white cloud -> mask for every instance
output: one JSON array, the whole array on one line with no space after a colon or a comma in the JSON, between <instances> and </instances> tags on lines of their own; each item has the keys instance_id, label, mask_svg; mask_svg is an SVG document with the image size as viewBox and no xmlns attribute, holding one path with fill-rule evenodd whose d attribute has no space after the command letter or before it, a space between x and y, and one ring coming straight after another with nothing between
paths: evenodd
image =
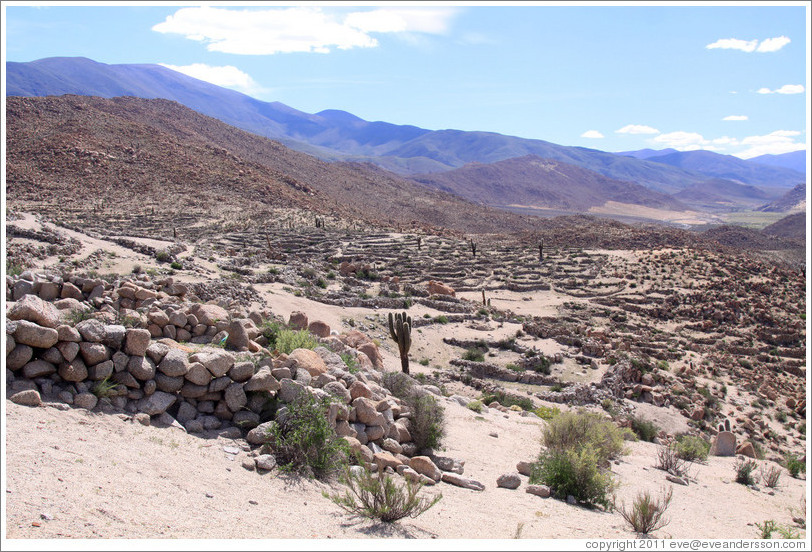
<instances>
[{"instance_id":1,"label":"white cloud","mask_svg":"<svg viewBox=\"0 0 812 552\"><path fill-rule=\"evenodd\" d=\"M664 145L668 147L683 151L698 149L706 149L706 147L711 145L711 141L707 140L699 133L680 131L665 133L653 138L653 142Z\"/></svg>"},{"instance_id":2,"label":"white cloud","mask_svg":"<svg viewBox=\"0 0 812 552\"><path fill-rule=\"evenodd\" d=\"M779 50L792 41L787 36L779 36L781 37L770 38L762 41L757 48L757 52L774 52Z\"/></svg>"},{"instance_id":3,"label":"white cloud","mask_svg":"<svg viewBox=\"0 0 812 552\"><path fill-rule=\"evenodd\" d=\"M756 50L758 44L758 40L745 41L740 39L731 38L729 39L720 39L713 43L706 45L705 49L731 49L740 50L746 52L752 52Z\"/></svg>"},{"instance_id":4,"label":"white cloud","mask_svg":"<svg viewBox=\"0 0 812 552\"><path fill-rule=\"evenodd\" d=\"M643 125L637 125L629 124L620 129L617 130L616 133L629 134L659 134L660 131L656 129L649 126Z\"/></svg>"},{"instance_id":5,"label":"white cloud","mask_svg":"<svg viewBox=\"0 0 812 552\"><path fill-rule=\"evenodd\" d=\"M748 146L747 149L736 154L740 158L747 159L761 155L768 154L780 154L805 149L805 145L802 141L797 143L794 139L803 133L796 131L778 130L766 135L756 136L750 136L741 140L741 145Z\"/></svg>"},{"instance_id":6,"label":"white cloud","mask_svg":"<svg viewBox=\"0 0 812 552\"><path fill-rule=\"evenodd\" d=\"M448 8L381 8L369 11L357 11L342 16L335 12L328 12L318 7L271 8L258 10L246 9L238 10L205 6L180 9L152 28L155 32L179 34L189 39L204 42L209 51L247 55L267 55L279 53L304 52L328 53L334 49L343 49L376 47L379 43L370 33L410 33L441 34L447 31L452 17L458 12Z\"/></svg>"},{"instance_id":7,"label":"white cloud","mask_svg":"<svg viewBox=\"0 0 812 552\"><path fill-rule=\"evenodd\" d=\"M774 93L783 94L799 94L804 93L805 89L804 85L792 85L788 84L774 90L764 87L757 90L757 93L762 94L770 94Z\"/></svg>"},{"instance_id":8,"label":"white cloud","mask_svg":"<svg viewBox=\"0 0 812 552\"><path fill-rule=\"evenodd\" d=\"M729 115L731 116L727 116L722 119L724 121L744 121L748 120L748 116L744 115Z\"/></svg>"},{"instance_id":9,"label":"white cloud","mask_svg":"<svg viewBox=\"0 0 812 552\"><path fill-rule=\"evenodd\" d=\"M211 66L200 63L182 66L178 66L161 63L161 65L167 68L216 85L237 90L249 94L255 94L261 92L262 88L255 82L251 76L244 72L233 66Z\"/></svg>"},{"instance_id":10,"label":"white cloud","mask_svg":"<svg viewBox=\"0 0 812 552\"><path fill-rule=\"evenodd\" d=\"M766 53L778 51L791 42L789 38L785 36L779 36L762 40L760 43L759 40L745 40L733 38L721 39L705 46L706 49L729 49L738 50L749 53L754 52Z\"/></svg>"},{"instance_id":11,"label":"white cloud","mask_svg":"<svg viewBox=\"0 0 812 552\"><path fill-rule=\"evenodd\" d=\"M603 134L596 130L589 130L584 132L581 136L583 138L593 138L597 139L604 138Z\"/></svg>"}]
</instances>

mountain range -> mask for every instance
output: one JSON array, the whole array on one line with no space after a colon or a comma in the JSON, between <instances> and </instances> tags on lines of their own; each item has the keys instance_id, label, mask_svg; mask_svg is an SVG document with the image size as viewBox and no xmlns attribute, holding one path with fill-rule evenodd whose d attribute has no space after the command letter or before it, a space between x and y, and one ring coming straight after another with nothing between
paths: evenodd
<instances>
[{"instance_id":1,"label":"mountain range","mask_svg":"<svg viewBox=\"0 0 812 552\"><path fill-rule=\"evenodd\" d=\"M789 188L805 180L802 173L780 166L779 155L766 164L740 160L708 152L677 152L673 150L645 150L615 154L587 148L557 145L543 140L521 138L490 132L424 129L415 126L366 121L345 111L327 110L311 115L278 102L267 102L193 78L159 65L149 64L108 65L85 58L44 58L26 63L6 62L7 96L38 96L72 94L106 97L127 96L170 99L239 128L280 141L292 148L329 160L369 162L403 175L441 172L462 167L468 163L489 163L531 155L575 165L612 179L633 182L659 192L676 193L716 178L754 186Z\"/></svg>"},{"instance_id":2,"label":"mountain range","mask_svg":"<svg viewBox=\"0 0 812 552\"><path fill-rule=\"evenodd\" d=\"M6 62L6 92L8 96L52 96L70 94L108 98L127 96L169 99L227 124L278 141L291 148L329 162L359 163L384 178L405 182L404 178L489 206L519 205L581 213L608 201L675 210L692 209L715 212L738 208L755 208L778 198L789 188L805 181L802 173L780 166L783 156L773 156L766 165L705 151L647 150L615 153L487 132L425 129L414 126L366 121L347 112L330 109L311 115L278 102L267 102L193 78L162 66L150 64L108 65L85 58L48 58L26 63ZM798 164L796 154L786 164Z\"/></svg>"}]
</instances>

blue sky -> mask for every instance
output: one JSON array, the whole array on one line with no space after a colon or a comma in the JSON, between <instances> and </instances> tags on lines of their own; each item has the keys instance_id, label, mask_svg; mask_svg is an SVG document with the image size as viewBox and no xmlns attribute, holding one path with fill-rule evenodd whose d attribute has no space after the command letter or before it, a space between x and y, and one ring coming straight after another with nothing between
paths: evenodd
<instances>
[{"instance_id":1,"label":"blue sky","mask_svg":"<svg viewBox=\"0 0 812 552\"><path fill-rule=\"evenodd\" d=\"M783 153L805 148L808 140L808 2L750 4L689 2L580 5L576 3L495 5L481 2L337 3L174 4L91 4L3 2L4 61L26 61L55 56L84 56L103 63L159 63L267 101L278 101L308 113L337 108L367 119L438 129L481 130L609 151L649 148L704 149L747 158L766 153Z\"/></svg>"}]
</instances>

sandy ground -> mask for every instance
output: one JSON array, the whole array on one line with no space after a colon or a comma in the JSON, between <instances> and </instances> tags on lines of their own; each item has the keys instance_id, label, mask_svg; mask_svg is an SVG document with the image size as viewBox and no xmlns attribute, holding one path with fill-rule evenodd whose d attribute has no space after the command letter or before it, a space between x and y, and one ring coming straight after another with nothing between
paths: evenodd
<instances>
[{"instance_id":1,"label":"sandy ground","mask_svg":"<svg viewBox=\"0 0 812 552\"><path fill-rule=\"evenodd\" d=\"M517 491L496 487L496 478L515 469L517 461L533 459L539 452L542 421L492 410L480 415L446 400L447 434L443 454L465 460L465 475L485 484L482 493L442 483L422 490L426 495L442 492L442 500L422 516L389 525L352 518L320 494L331 487L319 482L272 472L262 475L245 470L239 463L245 453L227 455L223 448L238 446L234 440L213 434L204 439L173 428L146 427L118 415L50 407L23 407L5 400L6 418L5 536L9 539L362 539L374 538L511 539L518 533L522 539L634 538L619 514L592 510L525 493L526 477ZM669 523L657 536L679 538L757 538L755 523L771 519L783 524L792 524L791 508L800 509L806 481L791 479L785 471L773 496L765 489L754 491L733 482L735 458L712 457L707 465L694 465L694 482L687 487L675 485ZM657 445L639 442L627 444L630 452L612 467L619 483L618 500L630 502L639 490L657 491L667 483L664 472L654 469Z\"/></svg>"},{"instance_id":2,"label":"sandy ground","mask_svg":"<svg viewBox=\"0 0 812 552\"><path fill-rule=\"evenodd\" d=\"M46 406L30 408L3 401L4 451L3 536L10 547L59 548L69 539L206 539L203 548L287 548L301 541L285 541L279 546L264 542L268 539L305 539L303 548L343 548L329 539L443 539L506 539L501 548L520 546L513 538L536 539L531 548L545 547L550 539L634 538L619 514L590 510L526 493L527 477L517 491L496 487L499 475L516 470L516 462L533 460L540 451L541 420L491 410L480 415L445 399L447 434L441 454L465 460L465 475L484 483L486 490L478 492L443 484L424 489L424 494L442 493L442 500L422 516L387 525L353 518L321 495L328 485L273 472L262 475L245 470L239 463L246 453L226 454L224 447L239 446L234 440L213 434L201 438L173 428L144 427L125 416ZM792 479L784 469L779 489L754 491L733 482L735 458L715 458L693 468L694 480L688 487L675 485L669 525L656 534L666 538L757 538L757 523L772 519L781 524L792 524L791 510L803 509L806 481ZM286 319L296 309L343 332L355 326L380 342L386 371L399 370L398 355L383 326L385 311L327 306L286 292L281 284L256 285L272 310ZM487 328L461 323L421 327L412 356L412 373L431 371L461 353L442 343L443 337L500 339L514 335L520 325L490 323ZM629 442L629 453L612 467L618 481L617 500L630 502L639 490L658 490L667 483L664 472L654 469L658 445ZM493 305L526 314L553 314L561 301L575 299L551 293L534 294L528 302L521 294L501 291L492 298ZM82 256L101 248L116 253L114 270L126 274L142 256L107 241L76 235L85 245ZM647 412L663 427L673 432L685 430L683 417L658 409ZM564 349L549 339L535 342L548 355ZM441 313L417 305L409 311L414 318ZM353 548L375 548L374 541L363 540ZM36 219L28 217L17 225L37 225ZM115 540L104 545L112 548L129 541ZM450 392L466 392L462 386L449 385ZM240 543L207 539L251 539ZM597 377L597 370L584 377Z\"/></svg>"}]
</instances>

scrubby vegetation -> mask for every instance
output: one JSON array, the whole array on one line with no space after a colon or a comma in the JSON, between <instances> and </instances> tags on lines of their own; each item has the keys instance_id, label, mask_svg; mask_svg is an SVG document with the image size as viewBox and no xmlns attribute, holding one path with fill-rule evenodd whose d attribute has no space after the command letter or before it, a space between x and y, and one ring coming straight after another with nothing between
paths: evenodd
<instances>
[{"instance_id":1,"label":"scrubby vegetation","mask_svg":"<svg viewBox=\"0 0 812 552\"><path fill-rule=\"evenodd\" d=\"M625 503L619 506L615 504L615 508L634 531L643 535L647 535L667 525L671 521L663 515L670 505L674 490L670 486L667 490L663 489L659 498L654 498L648 490L638 493L631 507L627 509Z\"/></svg>"},{"instance_id":2,"label":"scrubby vegetation","mask_svg":"<svg viewBox=\"0 0 812 552\"><path fill-rule=\"evenodd\" d=\"M619 456L624 450L624 432L601 415L582 411L562 413L552 418L543 431L542 442L544 449L533 466L530 479L531 483L541 483L549 486L555 495L560 498L574 497L576 501L591 506L597 505L610 508L610 496L615 486L613 478L607 468L610 460Z\"/></svg>"},{"instance_id":3,"label":"scrubby vegetation","mask_svg":"<svg viewBox=\"0 0 812 552\"><path fill-rule=\"evenodd\" d=\"M413 441L420 450L428 448L433 450L440 447L445 431L445 411L441 404L431 395L416 386L416 380L403 372L387 372L383 377L382 384L394 395L402 400L412 414L411 423L409 430Z\"/></svg>"},{"instance_id":4,"label":"scrubby vegetation","mask_svg":"<svg viewBox=\"0 0 812 552\"><path fill-rule=\"evenodd\" d=\"M408 481L402 486L398 485L388 474L374 474L364 467L346 468L341 480L348 488L343 495L338 493L328 494L324 491L323 495L350 514L386 522L393 522L408 517L415 518L437 504L442 499L442 494L437 494L432 498L418 497L418 493L424 485Z\"/></svg>"},{"instance_id":5,"label":"scrubby vegetation","mask_svg":"<svg viewBox=\"0 0 812 552\"><path fill-rule=\"evenodd\" d=\"M272 426L269 437L269 444L280 466L291 471L314 476L320 479L327 479L339 472L349 462L349 448L346 441L337 436L329 423L325 414L327 403L315 399L310 393L302 393L286 407L286 412L282 415L281 408L277 415L277 423Z\"/></svg>"}]
</instances>

